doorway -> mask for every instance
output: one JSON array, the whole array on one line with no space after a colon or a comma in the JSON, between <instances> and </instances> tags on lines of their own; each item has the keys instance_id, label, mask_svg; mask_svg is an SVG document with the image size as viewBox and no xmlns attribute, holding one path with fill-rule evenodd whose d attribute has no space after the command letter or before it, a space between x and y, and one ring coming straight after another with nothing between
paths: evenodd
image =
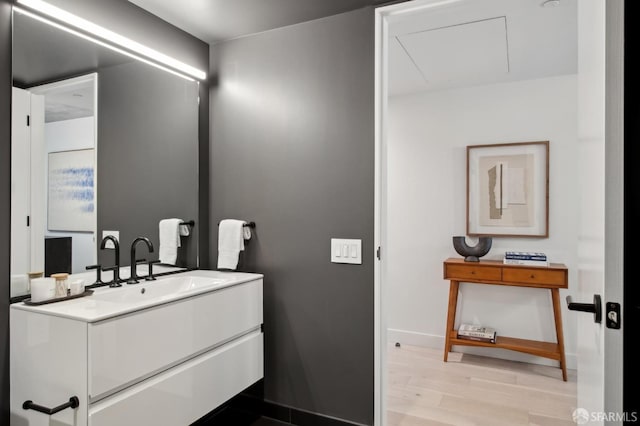
<instances>
[{"instance_id":1,"label":"doorway","mask_svg":"<svg viewBox=\"0 0 640 426\"><path fill-rule=\"evenodd\" d=\"M376 240L382 248L382 259L376 271L376 424L386 424L389 363L397 342L401 348L425 348L442 353L447 312L448 283L442 279L443 260L456 255L450 237L466 234L466 146L549 140L550 147L549 238L494 237L492 249L485 259L501 261L506 251L544 252L552 262L567 264L570 285L560 292L563 300L564 339L569 369L575 371L579 366L578 333L596 334L601 339L605 329L564 308L565 295L581 301L590 296L584 272L595 267L585 268L584 253L583 199L590 202L580 181L595 158L587 156L581 164L576 157L604 147L604 135L599 146L585 143L584 108L584 84L586 73L579 75L579 23L604 16L604 6L595 5L592 15L580 14L575 1L545 2L484 0L480 2L458 1L413 1L377 9L377 101ZM549 293L535 289L461 285L456 326L463 322L493 326L503 335L552 342L556 339ZM476 363L517 362L552 375L557 362L519 353L488 348L453 347L462 365L465 357ZM590 412L605 412L602 382L590 390L585 389L573 408L586 406ZM451 357L448 365L426 353L424 362L451 369ZM604 162L601 169L592 169L590 176L596 182L604 183ZM595 100L593 113L604 111L603 100ZM585 56L604 68L604 56L592 58ZM604 225L601 234L593 236L596 240L604 246ZM600 394L602 401L591 401L587 393ZM572 421L572 409L562 420ZM595 46L605 45L603 36ZM592 281L602 281L596 272ZM562 382L560 370L555 379Z\"/></svg>"},{"instance_id":2,"label":"doorway","mask_svg":"<svg viewBox=\"0 0 640 426\"><path fill-rule=\"evenodd\" d=\"M34 274L48 275L58 272L75 273L84 271L84 266L97 262L94 248L97 222L96 207L97 89L97 74L90 74L41 85L13 87L12 160L12 234L19 237L12 238L11 275L11 297L22 297L29 294L28 277Z\"/></svg>"}]
</instances>

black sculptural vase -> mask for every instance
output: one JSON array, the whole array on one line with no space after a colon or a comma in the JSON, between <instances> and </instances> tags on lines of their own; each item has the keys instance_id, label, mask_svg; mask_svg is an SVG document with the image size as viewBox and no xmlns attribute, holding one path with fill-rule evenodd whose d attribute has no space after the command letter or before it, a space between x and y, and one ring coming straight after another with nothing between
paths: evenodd
<instances>
[{"instance_id":1,"label":"black sculptural vase","mask_svg":"<svg viewBox=\"0 0 640 426\"><path fill-rule=\"evenodd\" d=\"M453 246L457 253L465 257L465 262L479 262L479 258L487 254L491 248L492 242L492 237L479 237L478 244L472 247L466 244L465 236L453 236Z\"/></svg>"}]
</instances>

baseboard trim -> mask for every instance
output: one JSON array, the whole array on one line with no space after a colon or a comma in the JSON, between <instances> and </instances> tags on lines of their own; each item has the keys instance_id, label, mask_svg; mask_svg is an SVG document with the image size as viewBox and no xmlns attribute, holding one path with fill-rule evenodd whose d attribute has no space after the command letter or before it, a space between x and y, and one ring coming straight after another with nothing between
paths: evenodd
<instances>
[{"instance_id":1,"label":"baseboard trim","mask_svg":"<svg viewBox=\"0 0 640 426\"><path fill-rule=\"evenodd\" d=\"M338 418L324 415L279 404L269 401L263 401L261 415L285 423L297 426L368 426L363 424L351 422Z\"/></svg>"},{"instance_id":2,"label":"baseboard trim","mask_svg":"<svg viewBox=\"0 0 640 426\"><path fill-rule=\"evenodd\" d=\"M227 426L231 424L235 426L248 426L261 417L269 418L287 424L298 426L368 426L363 424L348 421L334 417L320 414L264 400L264 387L262 379L234 397L222 406L213 411L191 426Z\"/></svg>"},{"instance_id":3,"label":"baseboard trim","mask_svg":"<svg viewBox=\"0 0 640 426\"><path fill-rule=\"evenodd\" d=\"M558 362L548 359L512 351L502 349L482 348L459 346L454 346L455 352L465 353L527 363L558 367ZM438 349L444 349L444 336L440 335L435 335L412 331L393 329L389 328L387 331L387 342L391 345L396 343ZM565 353L567 368L572 369L577 369L577 354Z\"/></svg>"}]
</instances>

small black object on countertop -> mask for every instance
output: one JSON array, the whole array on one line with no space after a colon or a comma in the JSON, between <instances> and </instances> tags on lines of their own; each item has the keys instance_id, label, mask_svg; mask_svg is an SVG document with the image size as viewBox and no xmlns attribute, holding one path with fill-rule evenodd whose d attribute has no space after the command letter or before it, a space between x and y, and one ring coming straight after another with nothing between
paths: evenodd
<instances>
[{"instance_id":1,"label":"small black object on countertop","mask_svg":"<svg viewBox=\"0 0 640 426\"><path fill-rule=\"evenodd\" d=\"M23 303L29 306L36 306L53 303L68 300L74 299L87 296L93 294L93 290L86 290L82 293L72 295L68 295L63 297L47 299L39 302L32 302L30 298L24 300Z\"/></svg>"}]
</instances>

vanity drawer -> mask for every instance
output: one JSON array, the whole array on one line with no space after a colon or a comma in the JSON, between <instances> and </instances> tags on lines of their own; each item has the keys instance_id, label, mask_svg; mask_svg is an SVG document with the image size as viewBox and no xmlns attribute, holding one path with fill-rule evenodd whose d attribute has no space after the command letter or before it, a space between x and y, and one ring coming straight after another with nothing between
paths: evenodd
<instances>
[{"instance_id":1,"label":"vanity drawer","mask_svg":"<svg viewBox=\"0 0 640 426\"><path fill-rule=\"evenodd\" d=\"M557 285L558 287L565 288L567 287L567 275L566 270L556 269L532 268L519 267L515 268L505 268L503 271L503 279L505 282L516 283L529 283L533 285Z\"/></svg>"},{"instance_id":2,"label":"vanity drawer","mask_svg":"<svg viewBox=\"0 0 640 426\"><path fill-rule=\"evenodd\" d=\"M89 410L89 426L138 426L142 425L165 426L188 425L231 398L263 377L263 335L259 330L237 340L162 373L92 405Z\"/></svg>"},{"instance_id":3,"label":"vanity drawer","mask_svg":"<svg viewBox=\"0 0 640 426\"><path fill-rule=\"evenodd\" d=\"M462 281L467 280L490 280L497 281L502 279L502 269L498 266L481 266L477 264L445 264L444 278L450 280Z\"/></svg>"},{"instance_id":4,"label":"vanity drawer","mask_svg":"<svg viewBox=\"0 0 640 426\"><path fill-rule=\"evenodd\" d=\"M89 359L89 389L90 401L95 401L123 388L131 385L260 326L263 321L262 294L262 280L255 280L119 317L91 324L88 331Z\"/></svg>"}]
</instances>

